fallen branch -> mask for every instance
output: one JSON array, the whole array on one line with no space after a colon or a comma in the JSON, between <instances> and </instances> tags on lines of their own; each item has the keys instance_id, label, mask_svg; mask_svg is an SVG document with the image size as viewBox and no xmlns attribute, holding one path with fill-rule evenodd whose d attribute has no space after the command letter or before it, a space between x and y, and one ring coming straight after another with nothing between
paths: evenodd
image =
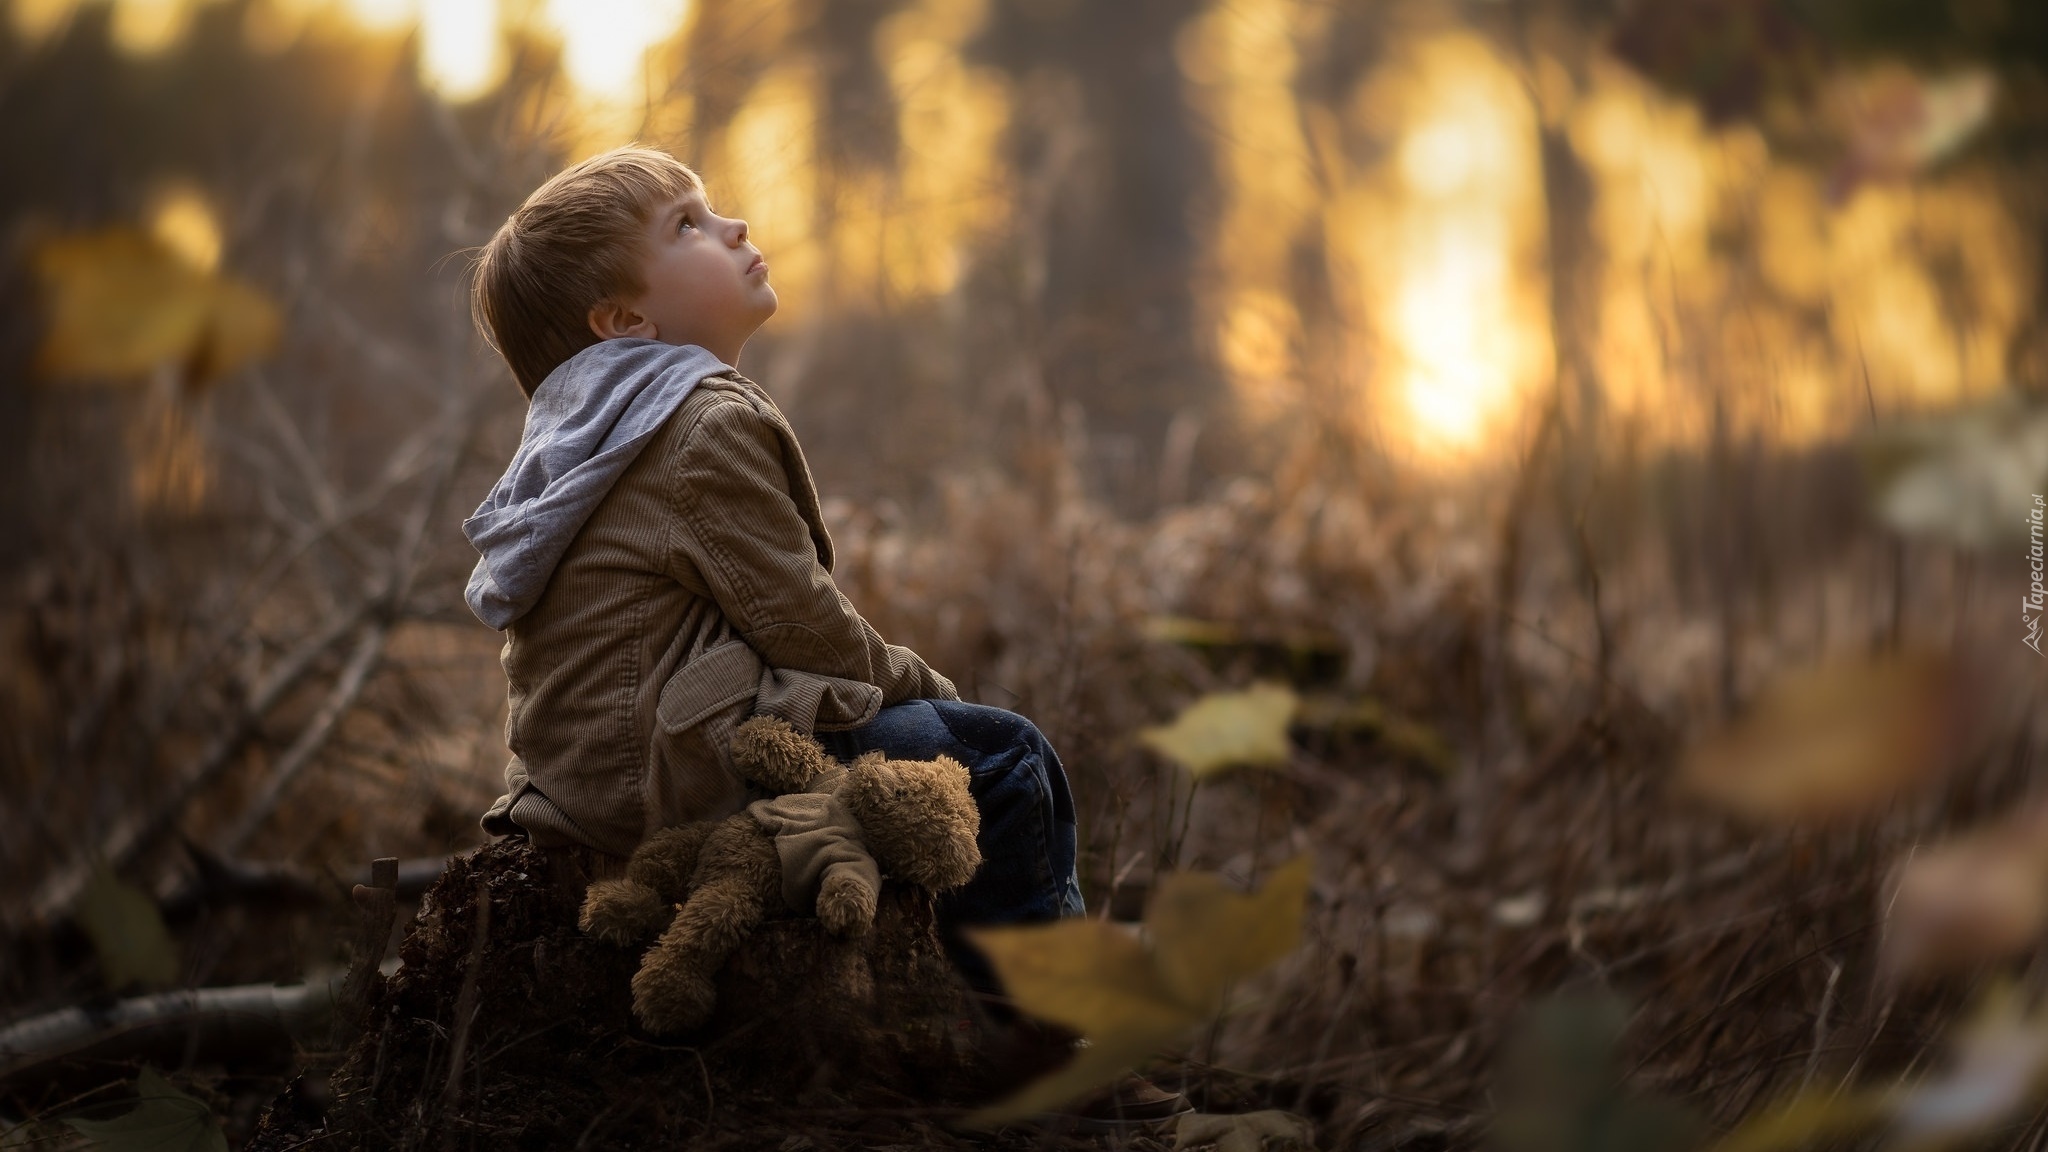
<instances>
[{"instance_id":1,"label":"fallen branch","mask_svg":"<svg viewBox=\"0 0 2048 1152\"><path fill-rule=\"evenodd\" d=\"M187 844L195 869L158 897L158 908L168 923L178 923L192 918L204 907L249 904L288 907L314 907L334 900L342 889L351 884L379 886L371 865L338 876L327 872L289 864L219 857L197 846ZM399 861L395 882L391 886L397 900L417 900L447 867L447 858L434 856Z\"/></svg>"},{"instance_id":2,"label":"fallen branch","mask_svg":"<svg viewBox=\"0 0 2048 1152\"><path fill-rule=\"evenodd\" d=\"M265 984L175 991L123 1000L107 1007L70 1007L33 1017L0 1030L0 1080L62 1057L84 1055L110 1060L167 1046L184 1051L212 1053L288 1042L294 1034L315 1027L329 1016L336 994L334 982L323 980L287 986Z\"/></svg>"}]
</instances>

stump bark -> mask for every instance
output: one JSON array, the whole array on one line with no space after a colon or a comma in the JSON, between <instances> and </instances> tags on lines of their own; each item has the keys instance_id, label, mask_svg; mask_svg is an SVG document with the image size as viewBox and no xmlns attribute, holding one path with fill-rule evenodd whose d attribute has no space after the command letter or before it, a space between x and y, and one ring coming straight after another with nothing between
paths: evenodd
<instances>
[{"instance_id":1,"label":"stump bark","mask_svg":"<svg viewBox=\"0 0 2048 1152\"><path fill-rule=\"evenodd\" d=\"M383 986L322 1092L294 1085L249 1147L282 1149L323 1126L342 1148L414 1148L476 1141L536 1148L655 1146L759 1121L762 1110L828 1102L844 1107L968 1104L989 1095L980 1017L941 946L929 894L885 884L874 930L855 945L829 937L809 918L769 919L720 972L717 1009L706 1027L686 1035L654 1037L633 1022L629 986L643 949L607 946L578 932L579 877L557 875L550 856L519 842L498 842L454 861L424 899L401 947L402 967ZM845 980L825 976L852 963L868 995L847 996Z\"/></svg>"}]
</instances>

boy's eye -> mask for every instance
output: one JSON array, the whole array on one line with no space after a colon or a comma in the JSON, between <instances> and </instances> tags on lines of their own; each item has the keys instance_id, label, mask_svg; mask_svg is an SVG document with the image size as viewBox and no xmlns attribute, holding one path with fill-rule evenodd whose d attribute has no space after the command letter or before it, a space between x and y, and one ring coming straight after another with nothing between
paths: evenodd
<instances>
[{"instance_id":1,"label":"boy's eye","mask_svg":"<svg viewBox=\"0 0 2048 1152\"><path fill-rule=\"evenodd\" d=\"M688 213L684 213L679 217L678 232L682 231L695 226L692 218Z\"/></svg>"}]
</instances>

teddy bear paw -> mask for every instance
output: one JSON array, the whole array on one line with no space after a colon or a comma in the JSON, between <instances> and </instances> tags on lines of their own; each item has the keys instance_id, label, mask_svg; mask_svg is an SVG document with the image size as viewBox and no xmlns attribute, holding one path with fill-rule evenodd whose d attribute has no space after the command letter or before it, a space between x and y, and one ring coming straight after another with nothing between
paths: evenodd
<instances>
[{"instance_id":1,"label":"teddy bear paw","mask_svg":"<svg viewBox=\"0 0 2048 1152\"><path fill-rule=\"evenodd\" d=\"M853 877L831 876L822 885L816 901L816 915L827 931L835 935L846 937L863 935L872 925L876 909L876 893Z\"/></svg>"},{"instance_id":2,"label":"teddy bear paw","mask_svg":"<svg viewBox=\"0 0 2048 1152\"><path fill-rule=\"evenodd\" d=\"M776 716L755 716L737 727L729 741L733 761L741 776L777 794L805 791L819 774L830 770L832 763L812 737L798 731Z\"/></svg>"},{"instance_id":3,"label":"teddy bear paw","mask_svg":"<svg viewBox=\"0 0 2048 1152\"><path fill-rule=\"evenodd\" d=\"M663 927L673 911L651 886L629 879L607 879L591 882L579 915L579 927L586 933L608 944L625 945L645 938Z\"/></svg>"},{"instance_id":4,"label":"teddy bear paw","mask_svg":"<svg viewBox=\"0 0 2048 1152\"><path fill-rule=\"evenodd\" d=\"M644 965L631 982L634 1014L644 1028L658 1034L676 1033L699 1027L708 1020L715 1004L715 986L706 974L666 967L649 967Z\"/></svg>"}]
</instances>

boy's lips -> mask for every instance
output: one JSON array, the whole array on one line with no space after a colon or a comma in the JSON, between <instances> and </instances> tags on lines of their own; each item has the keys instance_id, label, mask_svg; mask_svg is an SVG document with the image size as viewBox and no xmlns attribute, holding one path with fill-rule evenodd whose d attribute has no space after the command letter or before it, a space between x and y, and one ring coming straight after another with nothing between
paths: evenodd
<instances>
[{"instance_id":1,"label":"boy's lips","mask_svg":"<svg viewBox=\"0 0 2048 1152\"><path fill-rule=\"evenodd\" d=\"M765 272L768 268L765 260L762 256L757 255L747 268L745 273L750 275L756 272Z\"/></svg>"}]
</instances>

